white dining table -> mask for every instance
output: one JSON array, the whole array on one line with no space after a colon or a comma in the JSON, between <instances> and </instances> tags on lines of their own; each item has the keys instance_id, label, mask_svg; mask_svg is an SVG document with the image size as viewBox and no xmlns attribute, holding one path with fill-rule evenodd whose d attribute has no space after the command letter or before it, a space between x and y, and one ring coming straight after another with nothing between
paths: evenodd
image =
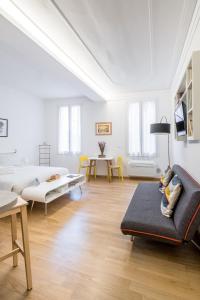
<instances>
[{"instance_id":1,"label":"white dining table","mask_svg":"<svg viewBox=\"0 0 200 300\"><path fill-rule=\"evenodd\" d=\"M115 157L109 156L101 157L95 156L91 156L90 158L89 156L90 165L89 163L89 168L88 181L90 181L91 171L92 173L92 167L96 166L96 162L98 161L102 161L106 162L107 168L108 179L110 183L111 179L109 173L109 168L112 164L112 162L114 158ZM111 171L112 173L112 168Z\"/></svg>"}]
</instances>

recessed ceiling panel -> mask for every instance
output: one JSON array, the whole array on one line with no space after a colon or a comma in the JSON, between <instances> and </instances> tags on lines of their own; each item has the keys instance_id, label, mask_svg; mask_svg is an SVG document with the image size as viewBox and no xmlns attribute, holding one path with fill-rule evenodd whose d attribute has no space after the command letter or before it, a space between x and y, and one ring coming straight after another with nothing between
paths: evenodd
<instances>
[{"instance_id":1,"label":"recessed ceiling panel","mask_svg":"<svg viewBox=\"0 0 200 300\"><path fill-rule=\"evenodd\" d=\"M52 0L53 3L63 16L65 20L73 29L84 45L101 67L104 72L116 86L116 91L131 92L140 90L159 89L164 89L169 88L172 78L178 63L197 0L191 0L99 0Z\"/></svg>"}]
</instances>

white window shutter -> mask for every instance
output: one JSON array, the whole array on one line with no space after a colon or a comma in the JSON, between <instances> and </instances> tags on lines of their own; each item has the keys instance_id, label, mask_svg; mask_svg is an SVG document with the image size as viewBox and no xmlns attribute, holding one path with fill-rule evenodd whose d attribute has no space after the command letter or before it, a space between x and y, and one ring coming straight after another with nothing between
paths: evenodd
<instances>
[{"instance_id":1,"label":"white window shutter","mask_svg":"<svg viewBox=\"0 0 200 300\"><path fill-rule=\"evenodd\" d=\"M130 156L143 157L148 157L152 156L156 154L156 137L150 133L150 124L154 123L156 119L156 105L154 101L146 101L142 102L135 102L130 104L129 109L129 147L128 151Z\"/></svg>"},{"instance_id":2,"label":"white window shutter","mask_svg":"<svg viewBox=\"0 0 200 300\"><path fill-rule=\"evenodd\" d=\"M155 135L151 134L150 133L150 124L155 123L156 117L156 109L155 102L153 101L142 102L142 150L143 156L151 156L155 155L156 151L156 139Z\"/></svg>"},{"instance_id":3,"label":"white window shutter","mask_svg":"<svg viewBox=\"0 0 200 300\"><path fill-rule=\"evenodd\" d=\"M62 106L64 107L60 107L59 112L59 137L58 148L58 152L62 154L63 153L69 152L69 110L68 106Z\"/></svg>"},{"instance_id":4,"label":"white window shutter","mask_svg":"<svg viewBox=\"0 0 200 300\"><path fill-rule=\"evenodd\" d=\"M138 102L137 102L130 104L129 109L129 155L137 156L141 155L141 133L140 126L141 122L140 117L140 106Z\"/></svg>"},{"instance_id":5,"label":"white window shutter","mask_svg":"<svg viewBox=\"0 0 200 300\"><path fill-rule=\"evenodd\" d=\"M80 106L76 105L75 105L71 107L70 127L70 151L73 153L80 153L81 149L81 123L80 110Z\"/></svg>"}]
</instances>

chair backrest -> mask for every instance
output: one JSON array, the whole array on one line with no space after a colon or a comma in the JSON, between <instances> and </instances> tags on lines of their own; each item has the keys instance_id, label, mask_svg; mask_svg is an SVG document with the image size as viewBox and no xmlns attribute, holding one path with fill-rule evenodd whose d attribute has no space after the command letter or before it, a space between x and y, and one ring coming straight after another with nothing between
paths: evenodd
<instances>
[{"instance_id":1,"label":"chair backrest","mask_svg":"<svg viewBox=\"0 0 200 300\"><path fill-rule=\"evenodd\" d=\"M122 156L118 156L117 159L117 165L120 165L118 166L123 167L123 157Z\"/></svg>"},{"instance_id":2,"label":"chair backrest","mask_svg":"<svg viewBox=\"0 0 200 300\"><path fill-rule=\"evenodd\" d=\"M188 241L192 239L200 223L200 186L183 168L178 165L174 165L173 168L174 173L178 175L182 182L183 186L183 190L181 194L180 198L177 204L173 217L175 226L182 239Z\"/></svg>"},{"instance_id":3,"label":"chair backrest","mask_svg":"<svg viewBox=\"0 0 200 300\"><path fill-rule=\"evenodd\" d=\"M88 161L88 156L86 155L81 155L79 158L80 167L82 164L83 166L85 162Z\"/></svg>"}]
</instances>

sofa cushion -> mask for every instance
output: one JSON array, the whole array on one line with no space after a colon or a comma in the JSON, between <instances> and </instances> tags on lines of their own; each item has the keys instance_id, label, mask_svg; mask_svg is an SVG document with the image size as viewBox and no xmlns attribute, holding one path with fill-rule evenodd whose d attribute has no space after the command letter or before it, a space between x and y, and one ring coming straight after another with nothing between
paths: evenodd
<instances>
[{"instance_id":1,"label":"sofa cushion","mask_svg":"<svg viewBox=\"0 0 200 300\"><path fill-rule=\"evenodd\" d=\"M178 175L181 180L183 186L183 190L180 198L177 204L176 209L174 213L174 218L173 216L175 226L179 234L183 239L188 241L192 239L200 223L200 185L182 168L178 165L174 165L173 169L174 173Z\"/></svg>"},{"instance_id":2,"label":"sofa cushion","mask_svg":"<svg viewBox=\"0 0 200 300\"><path fill-rule=\"evenodd\" d=\"M168 185L165 189L164 193L161 200L161 211L163 215L167 217L171 217L172 215L176 204L179 199L181 192L182 188L182 184L180 179L179 179L178 175L175 175L172 179Z\"/></svg>"},{"instance_id":3,"label":"sofa cushion","mask_svg":"<svg viewBox=\"0 0 200 300\"><path fill-rule=\"evenodd\" d=\"M121 229L124 234L135 235L144 235L148 236L152 238L166 240L173 243L182 243L181 239L176 229L172 218L167 218L161 214L160 207L161 199L162 195L159 191L159 183L142 183L138 185L138 186L130 203L123 220L121 225Z\"/></svg>"}]
</instances>

